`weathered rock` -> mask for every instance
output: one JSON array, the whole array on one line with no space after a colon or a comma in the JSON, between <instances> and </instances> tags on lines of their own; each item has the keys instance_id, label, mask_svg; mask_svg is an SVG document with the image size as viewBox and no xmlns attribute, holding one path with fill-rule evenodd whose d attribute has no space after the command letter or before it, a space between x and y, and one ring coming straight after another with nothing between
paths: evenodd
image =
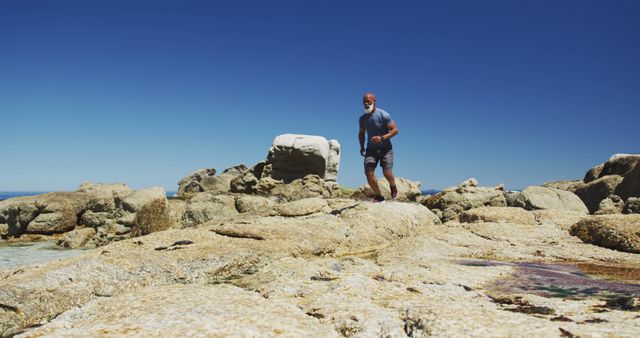
<instances>
[{"instance_id":1,"label":"weathered rock","mask_svg":"<svg viewBox=\"0 0 640 338\"><path fill-rule=\"evenodd\" d=\"M589 213L586 207L579 197L568 191L538 186L531 186L516 194L514 194L513 199L510 198L509 205L513 207L520 207L527 210L551 209L564 210L568 210Z\"/></svg>"},{"instance_id":2,"label":"weathered rock","mask_svg":"<svg viewBox=\"0 0 640 338\"><path fill-rule=\"evenodd\" d=\"M488 222L503 223L512 223L528 225L537 225L537 224L534 214L527 211L521 208L513 207L481 207L464 211L458 215L459 221L463 223Z\"/></svg>"},{"instance_id":3,"label":"weathered rock","mask_svg":"<svg viewBox=\"0 0 640 338\"><path fill-rule=\"evenodd\" d=\"M4 238L8 236L9 234L9 228L8 224L0 223L0 238Z\"/></svg>"},{"instance_id":4,"label":"weathered rock","mask_svg":"<svg viewBox=\"0 0 640 338\"><path fill-rule=\"evenodd\" d=\"M469 178L461 183L459 186L461 188L473 188L478 187L478 183L477 179L473 178Z\"/></svg>"},{"instance_id":5,"label":"weathered rock","mask_svg":"<svg viewBox=\"0 0 640 338\"><path fill-rule=\"evenodd\" d=\"M134 191L134 192L121 199L116 198L116 204L122 207L123 210L134 213L139 211L146 205L158 199L164 200L166 203L166 193L163 187L153 187L152 188L148 188Z\"/></svg>"},{"instance_id":6,"label":"weathered rock","mask_svg":"<svg viewBox=\"0 0 640 338\"><path fill-rule=\"evenodd\" d=\"M81 228L76 228L75 230L65 233L63 238L57 241L57 245L64 248L75 249L84 247L96 233L96 230L93 228L88 228L85 227Z\"/></svg>"},{"instance_id":7,"label":"weathered rock","mask_svg":"<svg viewBox=\"0 0 640 338\"><path fill-rule=\"evenodd\" d=\"M416 201L417 197L421 195L420 182L410 180L400 177L395 177L395 181L398 192L397 200L402 201ZM356 199L373 198L375 194L368 184L362 186L352 193L351 197ZM380 179L377 183L382 194L388 198L390 198L390 187L388 181L385 179Z\"/></svg>"},{"instance_id":8,"label":"weathered rock","mask_svg":"<svg viewBox=\"0 0 640 338\"><path fill-rule=\"evenodd\" d=\"M585 215L584 212L571 211L567 210L547 209L545 210L535 210L531 212L535 217L538 224L542 226L552 225L564 230L569 230L571 226L575 224L582 219L589 216Z\"/></svg>"},{"instance_id":9,"label":"weathered rock","mask_svg":"<svg viewBox=\"0 0 640 338\"><path fill-rule=\"evenodd\" d=\"M591 182L582 187L576 188L575 194L580 197L591 214L598 210L599 202L613 194L617 187L623 179L623 177L618 175L608 175L610 176L605 176ZM616 193L617 195L622 196Z\"/></svg>"},{"instance_id":10,"label":"weathered rock","mask_svg":"<svg viewBox=\"0 0 640 338\"><path fill-rule=\"evenodd\" d=\"M623 213L627 214L640 214L640 197L631 197L626 200Z\"/></svg>"},{"instance_id":11,"label":"weathered rock","mask_svg":"<svg viewBox=\"0 0 640 338\"><path fill-rule=\"evenodd\" d=\"M640 155L636 154L616 154L611 156L608 161L604 163L603 168L599 176L599 178L610 175L615 175L624 176L640 162Z\"/></svg>"},{"instance_id":12,"label":"weathered rock","mask_svg":"<svg viewBox=\"0 0 640 338\"><path fill-rule=\"evenodd\" d=\"M296 306L282 301L266 299L255 292L247 291L231 285L177 285L146 288L138 292L92 302L85 307L68 312L49 323L30 332L29 335L70 337L74 336L102 336L106 334L113 336L196 336L200 337L259 336L272 336L301 337L305 336L324 337L335 337L339 336L330 326L321 324L318 319L309 316ZM202 321L205 313L208 320Z\"/></svg>"},{"instance_id":13,"label":"weathered rock","mask_svg":"<svg viewBox=\"0 0 640 338\"><path fill-rule=\"evenodd\" d=\"M600 175L604 167L604 163L603 163L592 168L587 171L583 179L583 183L588 183L595 180L600 177Z\"/></svg>"},{"instance_id":14,"label":"weathered rock","mask_svg":"<svg viewBox=\"0 0 640 338\"><path fill-rule=\"evenodd\" d=\"M77 224L79 214L86 206L91 197L89 194L80 192L61 192L59 193L50 193L41 195L15 198L8 199L0 202L0 223L4 223L8 225L8 232L9 236L17 237L25 233L40 234L51 234L63 232L73 229Z\"/></svg>"},{"instance_id":15,"label":"weathered rock","mask_svg":"<svg viewBox=\"0 0 640 338\"><path fill-rule=\"evenodd\" d=\"M563 181L557 181L547 182L542 185L543 187L563 190L573 192L579 187L584 186L584 182L580 180L565 180Z\"/></svg>"},{"instance_id":16,"label":"weathered rock","mask_svg":"<svg viewBox=\"0 0 640 338\"><path fill-rule=\"evenodd\" d=\"M427 208L418 204L392 202L380 204L366 202L343 210L339 214L340 218L349 225L345 242L338 252L356 252L365 248L369 250L388 244L391 240L410 236L422 228L439 224L441 220Z\"/></svg>"},{"instance_id":17,"label":"weathered rock","mask_svg":"<svg viewBox=\"0 0 640 338\"><path fill-rule=\"evenodd\" d=\"M184 214L184 226L195 226L209 221L221 219L236 215L238 214L235 205L235 199L233 196L225 195L217 195L211 192L197 194L191 199L186 206Z\"/></svg>"},{"instance_id":18,"label":"weathered rock","mask_svg":"<svg viewBox=\"0 0 640 338\"><path fill-rule=\"evenodd\" d=\"M279 216L290 217L303 216L312 214L320 212L329 212L329 207L327 201L321 198L314 197L316 198L307 198L294 201L282 204L276 206L276 211Z\"/></svg>"},{"instance_id":19,"label":"weathered rock","mask_svg":"<svg viewBox=\"0 0 640 338\"><path fill-rule=\"evenodd\" d=\"M276 180L281 180L288 182L302 178L308 175L316 175L327 181L335 181L338 173L340 144L335 140L327 141L324 137L307 135L288 134L284 134L276 137L269 152L267 160L271 165L271 177Z\"/></svg>"},{"instance_id":20,"label":"weathered rock","mask_svg":"<svg viewBox=\"0 0 640 338\"><path fill-rule=\"evenodd\" d=\"M216 169L212 168L204 168L198 170L183 178L178 182L178 191L175 193L179 196L187 196L194 193L204 192L206 190L202 186L200 182L204 179L210 177L215 177Z\"/></svg>"},{"instance_id":21,"label":"weathered rock","mask_svg":"<svg viewBox=\"0 0 640 338\"><path fill-rule=\"evenodd\" d=\"M330 214L318 213L302 217L262 217L251 215L221 223L215 222L197 228L173 229L115 243L70 259L14 269L0 269L0 335L12 335L23 331L25 336L142 335L228 336L310 335L375 336L515 336L555 336L565 331L582 336L634 336L640 327L634 311L596 311L604 302L596 298L546 298L522 291L496 291L496 286L512 285L515 278L529 288L535 275L526 262L551 263L544 273L563 278L581 278L552 263L560 261L602 264L608 262L633 269L640 264L640 255L615 251L584 244L553 224L542 223L537 226L493 222L435 225L436 219L421 205L393 202L379 204L336 199L326 201L333 210ZM514 312L519 307L546 311L530 314ZM557 210L539 210L530 213L570 213ZM334 328L328 331L313 331L315 327ZM289 324L304 331L289 331ZM236 331L220 331L228 326ZM219 283L241 286L245 290Z\"/></svg>"},{"instance_id":22,"label":"weathered rock","mask_svg":"<svg viewBox=\"0 0 640 338\"><path fill-rule=\"evenodd\" d=\"M276 180L270 177L262 178L256 186L256 193L262 195L268 195L280 198L287 201L290 201L314 197L324 197L326 198L340 196L339 186L333 182L326 182L317 175L308 175L302 178L296 179L288 183Z\"/></svg>"},{"instance_id":23,"label":"weathered rock","mask_svg":"<svg viewBox=\"0 0 640 338\"><path fill-rule=\"evenodd\" d=\"M625 252L640 253L640 215L601 215L588 217L583 219L571 227L570 233L585 242L607 248Z\"/></svg>"},{"instance_id":24,"label":"weathered rock","mask_svg":"<svg viewBox=\"0 0 640 338\"><path fill-rule=\"evenodd\" d=\"M640 164L638 164L626 174L621 182L616 187L614 193L619 196L623 199L627 199L631 197L640 197Z\"/></svg>"},{"instance_id":25,"label":"weathered rock","mask_svg":"<svg viewBox=\"0 0 640 338\"><path fill-rule=\"evenodd\" d=\"M272 212L274 207L276 203L270 199L262 196L246 195L241 195L236 198L236 208L239 213L248 213L269 214Z\"/></svg>"},{"instance_id":26,"label":"weathered rock","mask_svg":"<svg viewBox=\"0 0 640 338\"><path fill-rule=\"evenodd\" d=\"M111 212L95 212L91 210L86 210L82 215L80 221L82 225L89 227L95 228L105 226L110 223L114 221L114 214Z\"/></svg>"},{"instance_id":27,"label":"weathered rock","mask_svg":"<svg viewBox=\"0 0 640 338\"><path fill-rule=\"evenodd\" d=\"M83 192L89 194L94 195L98 198L112 198L117 195L121 196L125 196L130 194L134 191L124 183L93 183L88 181L84 181L79 187L78 192Z\"/></svg>"},{"instance_id":28,"label":"weathered rock","mask_svg":"<svg viewBox=\"0 0 640 338\"><path fill-rule=\"evenodd\" d=\"M618 214L622 213L624 206L624 202L619 196L615 195L610 195L610 196L602 200L599 204L598 210L594 213L597 215L610 214Z\"/></svg>"},{"instance_id":29,"label":"weathered rock","mask_svg":"<svg viewBox=\"0 0 640 338\"><path fill-rule=\"evenodd\" d=\"M168 200L168 206L169 216L173 223L177 224L181 223L184 217L184 213L186 209L187 202L180 199L173 198Z\"/></svg>"},{"instance_id":30,"label":"weathered rock","mask_svg":"<svg viewBox=\"0 0 640 338\"><path fill-rule=\"evenodd\" d=\"M72 230L76 227L77 219L76 208L69 208L66 210L61 212L45 213L41 213L28 224L25 232L31 234L50 234L61 233Z\"/></svg>"},{"instance_id":31,"label":"weathered rock","mask_svg":"<svg viewBox=\"0 0 640 338\"><path fill-rule=\"evenodd\" d=\"M150 233L165 230L171 227L174 223L170 215L167 198L163 199L156 199L145 205L137 212L134 225L131 229L131 235L135 237L149 234Z\"/></svg>"},{"instance_id":32,"label":"weathered rock","mask_svg":"<svg viewBox=\"0 0 640 338\"><path fill-rule=\"evenodd\" d=\"M458 214L463 211L484 206L507 206L505 192L503 187L470 187L466 187L448 188L426 199L423 204L432 210L439 209L442 213L441 221L447 221L456 219Z\"/></svg>"}]
</instances>

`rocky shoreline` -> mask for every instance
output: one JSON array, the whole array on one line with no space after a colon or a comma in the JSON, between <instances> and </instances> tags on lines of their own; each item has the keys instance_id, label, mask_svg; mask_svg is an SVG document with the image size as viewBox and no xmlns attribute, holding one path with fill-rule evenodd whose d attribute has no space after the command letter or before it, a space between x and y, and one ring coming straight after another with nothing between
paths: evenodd
<instances>
[{"instance_id":1,"label":"rocky shoreline","mask_svg":"<svg viewBox=\"0 0 640 338\"><path fill-rule=\"evenodd\" d=\"M8 199L0 202L0 232L7 241L53 239L64 248L90 248L81 256L21 267L0 269L0 333L4 336L167 336L343 336L347 337L506 336L636 336L640 329L640 212L637 206L640 195L640 155L616 155L586 173L584 180L553 182L511 193L502 186L482 188L474 178L433 195L422 196L419 183L398 178L399 200L375 205L368 201L371 192L367 185L354 190L341 189L336 182L339 166L340 144L317 136L281 135L275 139L266 160L250 167L241 165L218 172L212 168L198 170L179 181L178 198L167 199L162 187L134 191L123 184L82 184L78 191ZM388 186L381 182L382 191L388 194Z\"/></svg>"}]
</instances>

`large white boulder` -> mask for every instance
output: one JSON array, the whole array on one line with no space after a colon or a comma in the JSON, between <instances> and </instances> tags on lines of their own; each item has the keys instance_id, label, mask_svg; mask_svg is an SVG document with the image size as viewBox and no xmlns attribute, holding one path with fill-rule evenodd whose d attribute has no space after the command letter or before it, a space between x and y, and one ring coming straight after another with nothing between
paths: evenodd
<instances>
[{"instance_id":1,"label":"large white boulder","mask_svg":"<svg viewBox=\"0 0 640 338\"><path fill-rule=\"evenodd\" d=\"M328 140L323 137L319 136L292 134L284 134L276 137L268 154L268 161L271 165L271 177L277 180L291 181L295 179L304 177L310 174L315 174L326 181L336 181L339 168L340 154L340 144L335 140Z\"/></svg>"}]
</instances>

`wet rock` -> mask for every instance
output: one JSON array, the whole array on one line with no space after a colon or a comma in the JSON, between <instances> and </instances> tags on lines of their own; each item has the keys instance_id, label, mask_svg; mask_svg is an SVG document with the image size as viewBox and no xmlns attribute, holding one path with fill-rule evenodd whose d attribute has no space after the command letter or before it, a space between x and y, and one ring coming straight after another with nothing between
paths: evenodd
<instances>
[{"instance_id":1,"label":"wet rock","mask_svg":"<svg viewBox=\"0 0 640 338\"><path fill-rule=\"evenodd\" d=\"M575 190L575 194L579 196L586 206L591 214L598 210L599 204L602 200L613 194L617 187L623 179L623 177L618 175L609 175L597 179Z\"/></svg>"},{"instance_id":2,"label":"wet rock","mask_svg":"<svg viewBox=\"0 0 640 338\"><path fill-rule=\"evenodd\" d=\"M581 212L587 214L588 210L578 196L568 191L538 186L526 187L522 192L514 194L509 200L510 206L523 208L527 210L553 209L560 210L567 210Z\"/></svg>"},{"instance_id":3,"label":"wet rock","mask_svg":"<svg viewBox=\"0 0 640 338\"><path fill-rule=\"evenodd\" d=\"M624 206L624 201L618 196L614 195L610 195L610 196L602 200L599 204L598 210L594 213L597 215L610 214L618 214L622 213Z\"/></svg>"},{"instance_id":4,"label":"wet rock","mask_svg":"<svg viewBox=\"0 0 640 338\"><path fill-rule=\"evenodd\" d=\"M588 217L583 219L571 227L570 232L572 235L576 236L586 243L592 244L615 250L636 253L640 253L640 215L633 214L631 215L601 215Z\"/></svg>"},{"instance_id":5,"label":"wet rock","mask_svg":"<svg viewBox=\"0 0 640 338\"><path fill-rule=\"evenodd\" d=\"M513 207L481 207L464 211L459 214L459 221L463 223L488 222L505 223L512 223L530 225L537 225L537 224L534 214L527 211L521 208Z\"/></svg>"},{"instance_id":6,"label":"wet rock","mask_svg":"<svg viewBox=\"0 0 640 338\"><path fill-rule=\"evenodd\" d=\"M410 180L400 177L395 177L395 181L398 192L397 200L402 201L416 201L417 197L421 195L420 182ZM368 184L362 186L351 194L351 198L358 199L369 199L373 198L375 194ZM378 180L378 185L381 192L386 198L391 198L390 187L388 181L385 179Z\"/></svg>"}]
</instances>

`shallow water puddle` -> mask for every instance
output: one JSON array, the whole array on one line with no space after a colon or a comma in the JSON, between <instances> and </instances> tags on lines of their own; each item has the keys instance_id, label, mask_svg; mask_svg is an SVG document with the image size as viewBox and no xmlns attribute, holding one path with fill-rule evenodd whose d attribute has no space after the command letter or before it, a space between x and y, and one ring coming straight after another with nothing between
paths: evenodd
<instances>
[{"instance_id":1,"label":"shallow water puddle","mask_svg":"<svg viewBox=\"0 0 640 338\"><path fill-rule=\"evenodd\" d=\"M61 249L57 247L51 242L10 242L0 241L0 268L10 268L60 259L77 255L87 251L81 250Z\"/></svg>"},{"instance_id":2,"label":"shallow water puddle","mask_svg":"<svg viewBox=\"0 0 640 338\"><path fill-rule=\"evenodd\" d=\"M457 262L462 265L480 267L505 266L513 266L515 270L514 274L510 277L498 280L487 286L487 291L498 294L528 293L546 297L557 297L573 299L599 298L616 305L622 300L640 297L640 269L632 267L617 267L582 263L570 264L534 263L524 262L512 263L482 260L464 260Z\"/></svg>"}]
</instances>

